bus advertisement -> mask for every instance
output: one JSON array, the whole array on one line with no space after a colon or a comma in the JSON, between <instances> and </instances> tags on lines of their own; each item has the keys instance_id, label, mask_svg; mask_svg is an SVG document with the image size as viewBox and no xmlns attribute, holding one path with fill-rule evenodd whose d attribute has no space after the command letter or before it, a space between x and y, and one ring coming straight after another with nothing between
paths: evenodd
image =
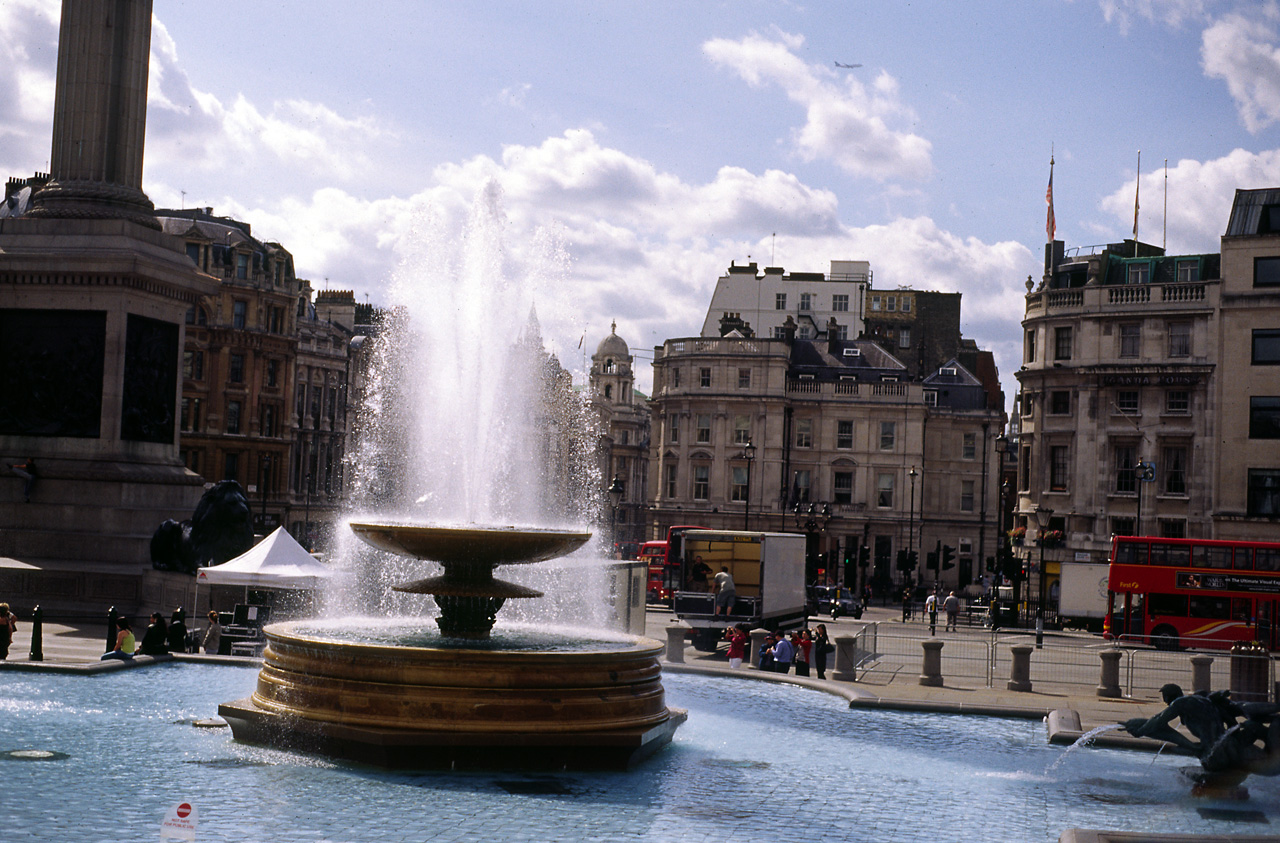
<instances>
[{"instance_id":1,"label":"bus advertisement","mask_svg":"<svg viewBox=\"0 0 1280 843\"><path fill-rule=\"evenodd\" d=\"M1113 625L1128 634L1118 633L1120 639L1135 640L1164 649L1195 648L1228 648L1238 642L1257 642L1272 651L1279 649L1277 619L1280 609L1280 543L1120 536L1113 538L1108 578L1108 609L1103 631L1111 638Z\"/></svg>"}]
</instances>

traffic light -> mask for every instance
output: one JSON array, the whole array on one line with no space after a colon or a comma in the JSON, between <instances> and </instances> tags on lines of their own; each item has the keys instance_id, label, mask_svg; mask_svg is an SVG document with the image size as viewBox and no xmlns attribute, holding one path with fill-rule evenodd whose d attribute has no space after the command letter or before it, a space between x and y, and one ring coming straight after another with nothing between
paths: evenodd
<instances>
[{"instance_id":1,"label":"traffic light","mask_svg":"<svg viewBox=\"0 0 1280 843\"><path fill-rule=\"evenodd\" d=\"M868 545L861 545L858 550L858 563L859 567L866 568L870 565L870 551Z\"/></svg>"},{"instance_id":2,"label":"traffic light","mask_svg":"<svg viewBox=\"0 0 1280 843\"><path fill-rule=\"evenodd\" d=\"M939 561L941 553L941 543L939 540L935 545L935 549L927 553L927 567L931 570L937 571L939 567Z\"/></svg>"},{"instance_id":3,"label":"traffic light","mask_svg":"<svg viewBox=\"0 0 1280 843\"><path fill-rule=\"evenodd\" d=\"M915 570L918 565L918 552L913 549L908 552L908 570Z\"/></svg>"},{"instance_id":4,"label":"traffic light","mask_svg":"<svg viewBox=\"0 0 1280 843\"><path fill-rule=\"evenodd\" d=\"M947 545L943 545L941 551L941 566L944 571L955 567L954 559L955 557L955 548Z\"/></svg>"},{"instance_id":5,"label":"traffic light","mask_svg":"<svg viewBox=\"0 0 1280 843\"><path fill-rule=\"evenodd\" d=\"M904 548L897 551L896 562L898 570L903 571L909 570L908 565L908 559L907 552Z\"/></svg>"}]
</instances>

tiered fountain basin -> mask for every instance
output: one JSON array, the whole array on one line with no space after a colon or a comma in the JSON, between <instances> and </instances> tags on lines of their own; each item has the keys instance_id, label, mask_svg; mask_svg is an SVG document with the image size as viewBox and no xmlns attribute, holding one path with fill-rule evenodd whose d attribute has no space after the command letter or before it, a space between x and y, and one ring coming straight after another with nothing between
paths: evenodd
<instances>
[{"instance_id":1,"label":"tiered fountain basin","mask_svg":"<svg viewBox=\"0 0 1280 843\"><path fill-rule=\"evenodd\" d=\"M253 696L218 707L239 741L311 752L394 768L584 769L629 767L667 744L687 714L666 706L659 659L664 645L652 639L602 633L499 626L486 625L459 636L424 629L421 621L295 621L267 626L264 664ZM427 580L432 594L484 598L509 589L491 576L494 552L491 545L479 542L488 558L473 562L455 555L444 576ZM459 537L440 534L406 540L416 545L411 554L434 553ZM509 560L524 553L506 529L498 559ZM531 543L544 545L547 531L532 531Z\"/></svg>"}]
</instances>

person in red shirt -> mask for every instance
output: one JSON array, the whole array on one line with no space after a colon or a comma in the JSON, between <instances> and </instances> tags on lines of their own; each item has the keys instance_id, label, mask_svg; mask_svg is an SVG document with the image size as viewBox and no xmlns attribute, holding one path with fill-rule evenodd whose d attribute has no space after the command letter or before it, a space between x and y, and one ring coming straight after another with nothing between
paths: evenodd
<instances>
[{"instance_id":1,"label":"person in red shirt","mask_svg":"<svg viewBox=\"0 0 1280 843\"><path fill-rule=\"evenodd\" d=\"M748 640L747 634L739 627L734 626L726 629L726 636L729 642L728 655L730 667L736 669L740 667L744 657L746 644Z\"/></svg>"}]
</instances>

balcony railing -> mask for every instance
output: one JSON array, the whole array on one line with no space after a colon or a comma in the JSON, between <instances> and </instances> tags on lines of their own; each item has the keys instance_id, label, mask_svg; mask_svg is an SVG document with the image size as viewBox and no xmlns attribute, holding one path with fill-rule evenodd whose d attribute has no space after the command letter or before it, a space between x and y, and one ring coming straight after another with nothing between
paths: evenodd
<instances>
[{"instance_id":1,"label":"balcony railing","mask_svg":"<svg viewBox=\"0 0 1280 843\"><path fill-rule=\"evenodd\" d=\"M1028 313L1043 310L1049 311L1080 308L1087 306L1107 308L1130 308L1150 305L1185 304L1197 305L1206 301L1210 296L1211 284L1203 282L1187 283L1111 285L1066 289L1044 290L1026 296L1026 309Z\"/></svg>"}]
</instances>

